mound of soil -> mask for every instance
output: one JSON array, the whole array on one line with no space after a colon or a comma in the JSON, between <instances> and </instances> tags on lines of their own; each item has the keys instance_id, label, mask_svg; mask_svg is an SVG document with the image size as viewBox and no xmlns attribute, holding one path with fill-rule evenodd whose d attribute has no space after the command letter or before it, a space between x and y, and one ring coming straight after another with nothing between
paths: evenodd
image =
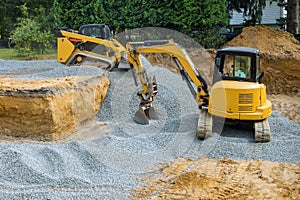
<instances>
[{"instance_id":1,"label":"mound of soil","mask_svg":"<svg viewBox=\"0 0 300 200\"><path fill-rule=\"evenodd\" d=\"M267 86L267 90L269 94L284 94L296 96L299 96L300 88L300 44L298 40L296 40L292 34L279 30L275 30L265 26L255 26L253 27L247 27L243 29L242 33L226 44L225 46L244 46L249 47L256 48L260 49L261 53L261 71L265 71L265 76L263 80Z\"/></svg>"}]
</instances>

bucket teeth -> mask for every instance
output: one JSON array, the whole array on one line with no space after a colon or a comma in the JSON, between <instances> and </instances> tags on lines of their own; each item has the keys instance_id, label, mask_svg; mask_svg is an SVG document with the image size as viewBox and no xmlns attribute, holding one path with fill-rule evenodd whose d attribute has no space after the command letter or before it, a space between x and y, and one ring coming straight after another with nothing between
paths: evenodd
<instances>
[{"instance_id":1,"label":"bucket teeth","mask_svg":"<svg viewBox=\"0 0 300 200\"><path fill-rule=\"evenodd\" d=\"M154 76L148 87L149 92L144 97L142 93L138 93L139 97L140 97L141 101L139 108L139 110L135 113L134 120L135 122L140 124L145 125L149 124L149 120L155 120L159 119L159 117L156 112L154 108L152 106L152 101L154 100L154 96L157 94L158 90L157 84L156 81L156 77Z\"/></svg>"}]
</instances>

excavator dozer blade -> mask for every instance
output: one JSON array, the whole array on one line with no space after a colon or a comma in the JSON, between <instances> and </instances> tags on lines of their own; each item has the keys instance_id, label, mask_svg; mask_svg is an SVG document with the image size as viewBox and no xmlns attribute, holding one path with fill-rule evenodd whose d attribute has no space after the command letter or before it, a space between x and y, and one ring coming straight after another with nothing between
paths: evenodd
<instances>
[{"instance_id":1,"label":"excavator dozer blade","mask_svg":"<svg viewBox=\"0 0 300 200\"><path fill-rule=\"evenodd\" d=\"M144 125L145 125L149 124L149 120L144 111L142 108L138 108L140 109L136 112L133 120L138 123Z\"/></svg>"},{"instance_id":2,"label":"excavator dozer blade","mask_svg":"<svg viewBox=\"0 0 300 200\"><path fill-rule=\"evenodd\" d=\"M159 118L159 117L154 108L152 107L150 107L147 112L148 112L148 115L149 119L154 120L158 120Z\"/></svg>"}]
</instances>

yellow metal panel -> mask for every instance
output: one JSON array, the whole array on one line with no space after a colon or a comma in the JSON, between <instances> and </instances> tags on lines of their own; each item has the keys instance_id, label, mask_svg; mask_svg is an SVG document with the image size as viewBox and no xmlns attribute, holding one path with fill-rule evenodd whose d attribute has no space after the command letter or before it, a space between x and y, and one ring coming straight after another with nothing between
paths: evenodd
<instances>
[{"instance_id":1,"label":"yellow metal panel","mask_svg":"<svg viewBox=\"0 0 300 200\"><path fill-rule=\"evenodd\" d=\"M68 39L64 38L58 38L57 41L58 48L57 57L57 61L62 63L66 63L68 59L69 59L71 55L74 50L74 46Z\"/></svg>"},{"instance_id":2,"label":"yellow metal panel","mask_svg":"<svg viewBox=\"0 0 300 200\"><path fill-rule=\"evenodd\" d=\"M78 39L82 41L82 43L86 43L89 42L97 44L101 44L110 49L113 51L118 61L119 63L121 59L121 57L125 52L126 50L124 46L116 40L114 39L110 40L95 38L88 36L76 33L64 31L61 31L61 34L66 38L73 38Z\"/></svg>"},{"instance_id":3,"label":"yellow metal panel","mask_svg":"<svg viewBox=\"0 0 300 200\"><path fill-rule=\"evenodd\" d=\"M220 81L214 84L211 89L210 94L209 109L209 113L213 115L231 119L250 120L261 120L266 118L270 116L272 111L272 106L270 101L266 100L266 90L264 85L259 83L247 82L231 81L225 80L227 81Z\"/></svg>"},{"instance_id":4,"label":"yellow metal panel","mask_svg":"<svg viewBox=\"0 0 300 200\"><path fill-rule=\"evenodd\" d=\"M266 86L263 84L261 84L261 105L265 105L267 100L266 93Z\"/></svg>"}]
</instances>

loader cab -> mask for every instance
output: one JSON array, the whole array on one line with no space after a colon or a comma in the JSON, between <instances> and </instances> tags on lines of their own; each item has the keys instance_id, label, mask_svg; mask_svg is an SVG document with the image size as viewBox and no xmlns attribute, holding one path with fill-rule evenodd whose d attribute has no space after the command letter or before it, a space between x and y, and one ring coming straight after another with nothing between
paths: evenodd
<instances>
[{"instance_id":1,"label":"loader cab","mask_svg":"<svg viewBox=\"0 0 300 200\"><path fill-rule=\"evenodd\" d=\"M82 34L87 36L92 37L103 39L109 39L111 38L110 31L109 27L105 24L85 24L87 25L81 25L78 31L79 34Z\"/></svg>"},{"instance_id":2,"label":"loader cab","mask_svg":"<svg viewBox=\"0 0 300 200\"><path fill-rule=\"evenodd\" d=\"M217 53L215 63L223 80L249 81L250 82L261 82L262 75L264 74L260 74L260 53L258 49L245 47L226 47L218 50Z\"/></svg>"}]
</instances>

